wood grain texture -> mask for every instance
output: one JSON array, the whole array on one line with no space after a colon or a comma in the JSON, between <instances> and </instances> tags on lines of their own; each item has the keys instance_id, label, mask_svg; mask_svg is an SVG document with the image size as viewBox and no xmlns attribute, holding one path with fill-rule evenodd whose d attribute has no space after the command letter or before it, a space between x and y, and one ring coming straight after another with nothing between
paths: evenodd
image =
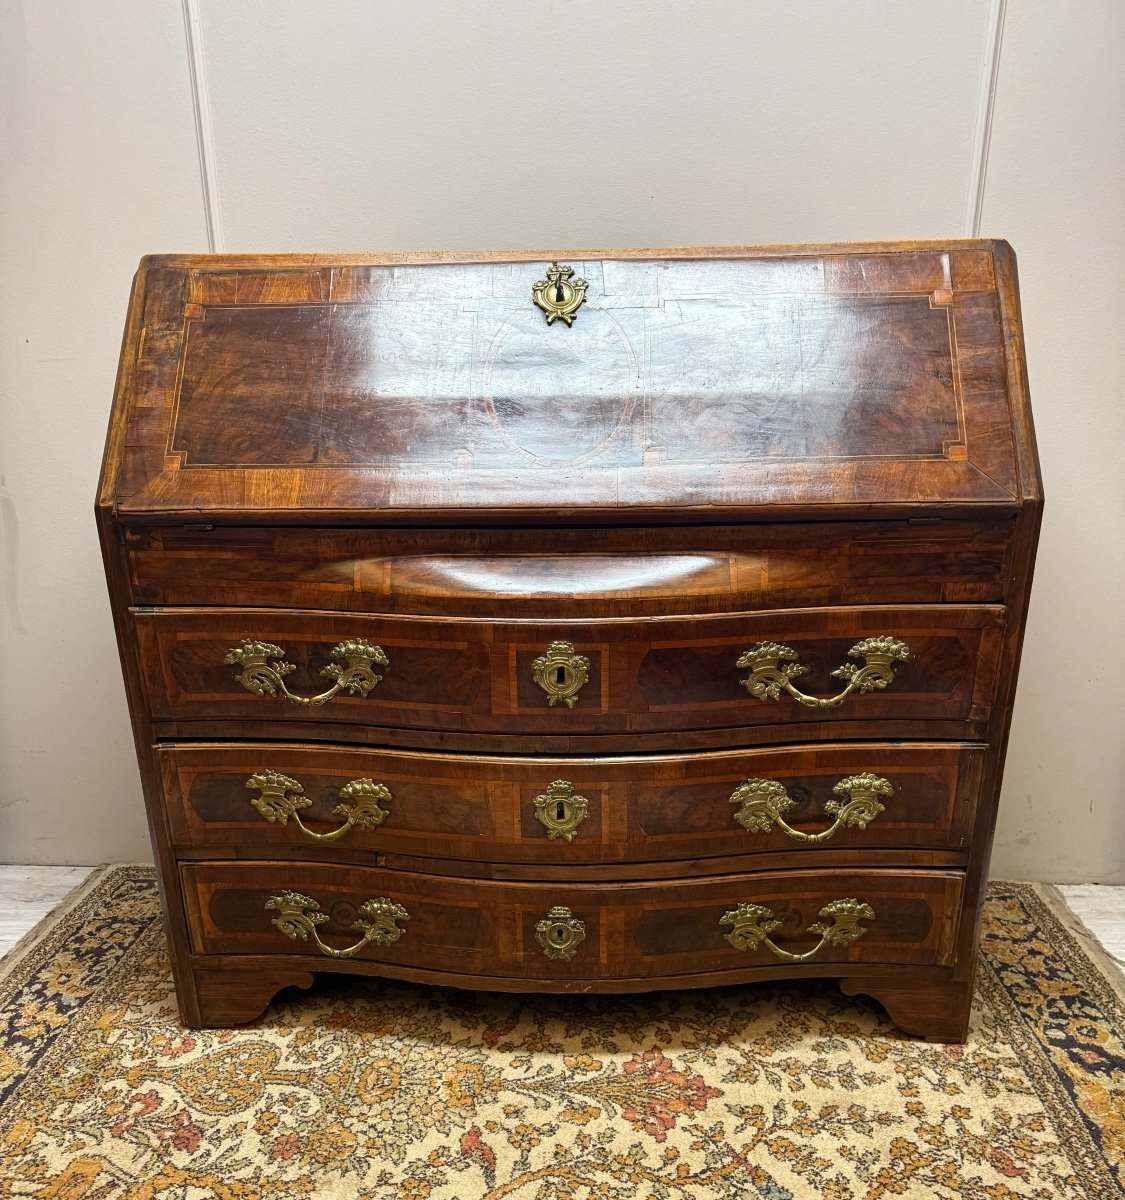
<instances>
[{"instance_id":1,"label":"wood grain texture","mask_svg":"<svg viewBox=\"0 0 1125 1200\"><path fill-rule=\"evenodd\" d=\"M600 759L426 754L256 742L228 744L169 746L158 750L172 834L178 845L213 849L224 845L240 856L302 850L334 862L361 862L385 854L553 866L755 855L768 868L771 852L801 852L810 863L834 852L914 849L955 851L966 847L985 754L984 746L939 743L814 745L724 754L621 756ZM895 789L867 828L843 827L826 843L801 844L780 829L749 831L736 821L731 795L749 777L782 783L793 805L784 818L796 831L813 836L834 823L826 807L841 801L836 784L865 772L880 775ZM276 771L299 783L309 804L299 815L310 831L323 835L340 828L340 789L355 779L369 778L388 787L387 819L375 829L351 829L337 841L317 844L294 822L269 821L253 805L261 790L247 787L248 780L263 771ZM588 803L588 814L569 841L551 836L535 814L535 801L555 779L565 779Z\"/></svg>"},{"instance_id":2,"label":"wood grain texture","mask_svg":"<svg viewBox=\"0 0 1125 1200\"><path fill-rule=\"evenodd\" d=\"M353 924L364 900L385 897L403 906L410 916L401 920L402 936L391 945L366 945L350 962L413 966L439 971L550 982L561 979L609 983L616 977L652 977L655 988L664 977L774 965L778 961L766 947L745 951L730 945L720 922L726 913L744 902L767 906L786 922L773 940L790 953L805 953L817 945L818 935L805 932L825 905L847 897L867 902L875 913L864 935L848 946L824 945L815 958L819 964L948 965L953 951L953 922L964 877L959 872L857 871L838 870L726 876L715 879L605 885L527 884L451 879L403 872L325 864L199 862L182 864L193 947L197 954L272 954L304 958L307 971L326 959L309 940L296 943L272 924L276 911L265 907L271 898L289 889L315 899L330 919L317 930L327 944L341 950L358 941ZM585 938L570 959L549 959L536 939L536 925L555 906L564 906L585 925Z\"/></svg>"},{"instance_id":3,"label":"wood grain texture","mask_svg":"<svg viewBox=\"0 0 1125 1200\"><path fill-rule=\"evenodd\" d=\"M179 1004L188 1024L226 1024L255 1018L276 991L330 970L516 991L634 991L825 974L882 1003L904 1030L941 1041L962 1038L1043 499L1027 393L1014 257L1002 241L799 247L356 256L156 256L142 261L131 302L98 500L98 521L162 889ZM903 639L915 654L888 687L825 710L749 697L735 662L756 641L781 641L798 651L803 692L831 696L851 645L879 633ZM245 637L278 643L296 668L286 681L297 693L321 692L332 645L355 636L382 645L390 660L376 689L310 709L246 692L222 658ZM729 795L744 778L776 777L788 787L794 829L823 829L832 785L862 769L886 776L896 789L875 821L814 846L735 824ZM866 889L882 928L803 963L736 951L716 930L716 909L755 899L785 913L780 939L797 953L824 902ZM266 918L269 889L293 887L320 896L332 918L323 936L344 946L356 906L374 887L416 914L395 946L338 961L288 941ZM383 825L324 844L251 808L248 775L270 768L302 782L310 831L331 831L340 788L354 778L382 779L391 790ZM573 328L549 327L530 303L530 283L560 257L591 283ZM530 664L558 638L589 658L589 679L573 709L550 708ZM554 904L583 905L589 936L574 961L546 960L534 940L534 919ZM532 809L552 779L566 779L588 800L588 817L571 843L548 838Z\"/></svg>"},{"instance_id":4,"label":"wood grain texture","mask_svg":"<svg viewBox=\"0 0 1125 1200\"><path fill-rule=\"evenodd\" d=\"M187 528L130 528L126 533L135 604L143 606L259 606L417 615L551 617L565 604L568 617L591 617L692 614L830 605L873 605L954 602L995 603L1003 598L1015 523L1011 521L932 520L642 529L315 529L233 527Z\"/></svg>"},{"instance_id":5,"label":"wood grain texture","mask_svg":"<svg viewBox=\"0 0 1125 1200\"><path fill-rule=\"evenodd\" d=\"M566 523L630 514L680 522L779 510L832 512L840 495L863 509L893 511L954 504L1012 512L1020 500L1015 444L1020 438L1005 365L993 243L976 241L934 250L872 247L846 254L796 248L785 254L571 256L593 287L576 326L544 330L529 291L550 260L504 254L461 263L442 255L412 260L272 258L230 266L207 257L150 259L143 262L144 325L127 350L137 361L128 397L128 450L111 467L116 508L134 522L207 512L234 521L256 514L280 520L436 523L557 521L565 495Z\"/></svg>"},{"instance_id":6,"label":"wood grain texture","mask_svg":"<svg viewBox=\"0 0 1125 1200\"><path fill-rule=\"evenodd\" d=\"M999 606L944 606L800 610L677 619L530 622L504 622L240 610L170 609L137 613L134 621L154 718L182 720L211 717L269 722L274 728L311 721L547 735L654 731L817 721L836 714L863 722L987 720L996 684L1005 611ZM850 695L838 711L810 708L785 695L775 701L755 699L740 683L750 672L736 665L743 651L762 641L790 644L807 672L796 682L809 695L832 697L845 685L831 673L849 662L849 650L862 639L881 635L900 638L912 649L912 661L896 665L896 679L883 690ZM307 696L323 692L332 646L354 637L382 647L389 661L380 684L365 696L341 693L321 707L299 707L278 696L258 696L239 685L237 668L225 664L226 652L247 638L278 645L296 669L285 680L294 693ZM589 679L573 707L554 705L534 679L533 662L560 638L589 660Z\"/></svg>"}]
</instances>

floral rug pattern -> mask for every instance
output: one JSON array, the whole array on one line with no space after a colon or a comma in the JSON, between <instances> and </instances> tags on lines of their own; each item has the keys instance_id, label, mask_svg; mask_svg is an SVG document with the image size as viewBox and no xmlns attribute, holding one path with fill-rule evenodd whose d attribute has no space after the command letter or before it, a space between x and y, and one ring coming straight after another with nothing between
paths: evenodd
<instances>
[{"instance_id":1,"label":"floral rug pattern","mask_svg":"<svg viewBox=\"0 0 1125 1200\"><path fill-rule=\"evenodd\" d=\"M1117 992L1033 885L990 885L972 1029L966 1047L929 1045L899 1035L875 1005L841 996L832 983L780 984L622 997L530 997L482 994L322 976L312 992L281 995L260 1023L237 1030L191 1031L177 1024L152 869L114 866L0 969L0 1197L69 1200L851 1200L1111 1200L1125 1187L1125 1009Z\"/></svg>"}]
</instances>

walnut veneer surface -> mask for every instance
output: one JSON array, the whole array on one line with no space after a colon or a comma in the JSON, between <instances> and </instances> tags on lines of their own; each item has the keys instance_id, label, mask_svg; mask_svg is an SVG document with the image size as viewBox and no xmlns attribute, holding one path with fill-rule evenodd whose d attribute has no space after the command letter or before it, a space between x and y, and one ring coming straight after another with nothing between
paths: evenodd
<instances>
[{"instance_id":1,"label":"walnut veneer surface","mask_svg":"<svg viewBox=\"0 0 1125 1200\"><path fill-rule=\"evenodd\" d=\"M154 256L141 261L131 300L97 511L183 1017L192 1026L254 1019L277 990L330 970L516 991L623 991L823 975L879 1000L903 1029L936 1040L961 1040L968 1020L979 920L1042 504L1023 360L1014 257L1002 241L800 247L358 256Z\"/></svg>"}]
</instances>

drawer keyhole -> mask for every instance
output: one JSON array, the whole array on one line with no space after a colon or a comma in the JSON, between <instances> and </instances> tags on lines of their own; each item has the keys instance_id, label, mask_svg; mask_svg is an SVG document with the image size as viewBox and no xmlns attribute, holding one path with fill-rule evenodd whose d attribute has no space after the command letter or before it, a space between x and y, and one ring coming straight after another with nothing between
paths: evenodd
<instances>
[{"instance_id":1,"label":"drawer keyhole","mask_svg":"<svg viewBox=\"0 0 1125 1200\"><path fill-rule=\"evenodd\" d=\"M564 686L568 681L568 672L566 666L557 666L555 672L555 681L557 685Z\"/></svg>"},{"instance_id":2,"label":"drawer keyhole","mask_svg":"<svg viewBox=\"0 0 1125 1200\"><path fill-rule=\"evenodd\" d=\"M560 821L560 822L566 819L568 814L566 805L563 801L559 801L556 805L556 820Z\"/></svg>"}]
</instances>

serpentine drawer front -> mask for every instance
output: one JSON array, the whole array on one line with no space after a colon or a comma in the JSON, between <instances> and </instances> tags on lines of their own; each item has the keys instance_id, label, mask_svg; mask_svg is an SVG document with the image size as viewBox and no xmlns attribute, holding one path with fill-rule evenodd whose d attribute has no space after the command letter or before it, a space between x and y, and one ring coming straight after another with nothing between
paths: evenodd
<instances>
[{"instance_id":1,"label":"serpentine drawer front","mask_svg":"<svg viewBox=\"0 0 1125 1200\"><path fill-rule=\"evenodd\" d=\"M329 256L155 256L141 262L131 299L96 511L158 869L177 997L185 1024L227 1026L260 1018L276 992L332 971L507 991L613 992L825 975L876 999L903 1030L935 1040L962 1041L968 1029L981 908L1043 499L1025 385L1014 257L1002 242L960 242L603 252Z\"/></svg>"},{"instance_id":2,"label":"serpentine drawer front","mask_svg":"<svg viewBox=\"0 0 1125 1200\"><path fill-rule=\"evenodd\" d=\"M663 615L844 605L877 605L953 602L997 603L1003 599L1012 536L1011 519L919 521L892 520L661 529L553 529L548 551L541 531L525 529L415 529L147 528L129 530L126 541L137 603L148 605L213 605L435 615L557 617L562 603L569 617Z\"/></svg>"},{"instance_id":3,"label":"serpentine drawer front","mask_svg":"<svg viewBox=\"0 0 1125 1200\"><path fill-rule=\"evenodd\" d=\"M555 885L460 881L402 872L318 864L204 863L183 865L195 951L205 955L302 954L318 959L343 956L362 962L466 976L520 976L542 981L746 972L788 961L786 955L807 955L820 966L887 964L941 965L948 962L954 936L951 919L964 879L958 872L848 871L742 875L651 884Z\"/></svg>"},{"instance_id":4,"label":"serpentine drawer front","mask_svg":"<svg viewBox=\"0 0 1125 1200\"><path fill-rule=\"evenodd\" d=\"M827 720L984 722L993 700L1005 615L1000 607L948 605L877 609L847 608L664 619L526 623L410 618L391 619L250 610L221 611L169 610L137 614L136 627L154 717L247 719L271 725L304 719L376 725L560 734L658 730Z\"/></svg>"},{"instance_id":5,"label":"serpentine drawer front","mask_svg":"<svg viewBox=\"0 0 1125 1200\"><path fill-rule=\"evenodd\" d=\"M339 862L374 852L529 863L634 862L707 856L797 851L815 857L831 850L960 849L966 847L986 749L978 744L918 743L899 745L856 743L730 753L585 759L418 754L272 743L164 747L159 754L173 836L183 846L258 844L280 855L286 847L320 851Z\"/></svg>"}]
</instances>

